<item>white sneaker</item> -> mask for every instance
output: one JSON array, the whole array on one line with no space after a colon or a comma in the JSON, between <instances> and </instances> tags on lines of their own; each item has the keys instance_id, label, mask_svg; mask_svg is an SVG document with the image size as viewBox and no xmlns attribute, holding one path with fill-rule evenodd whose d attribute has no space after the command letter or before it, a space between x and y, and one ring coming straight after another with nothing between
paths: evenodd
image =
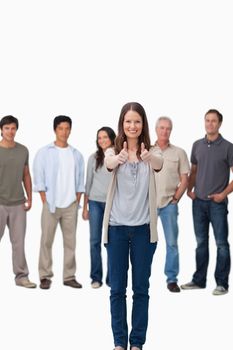
<instances>
[{"instance_id":1,"label":"white sneaker","mask_svg":"<svg viewBox=\"0 0 233 350\"><path fill-rule=\"evenodd\" d=\"M102 284L100 283L101 282L95 281L91 283L91 287L94 289L96 289L100 288Z\"/></svg>"},{"instance_id":2,"label":"white sneaker","mask_svg":"<svg viewBox=\"0 0 233 350\"><path fill-rule=\"evenodd\" d=\"M17 286L21 286L27 288L36 288L37 285L29 280L30 279L24 278L17 280L16 283Z\"/></svg>"},{"instance_id":3,"label":"white sneaker","mask_svg":"<svg viewBox=\"0 0 233 350\"><path fill-rule=\"evenodd\" d=\"M201 289L203 288L197 285L193 282L191 282L193 281L189 282L180 286L182 288L180 289L186 290Z\"/></svg>"},{"instance_id":4,"label":"white sneaker","mask_svg":"<svg viewBox=\"0 0 233 350\"><path fill-rule=\"evenodd\" d=\"M215 295L223 295L228 293L228 290L222 286L218 285L220 286L218 286L213 290L212 294Z\"/></svg>"}]
</instances>

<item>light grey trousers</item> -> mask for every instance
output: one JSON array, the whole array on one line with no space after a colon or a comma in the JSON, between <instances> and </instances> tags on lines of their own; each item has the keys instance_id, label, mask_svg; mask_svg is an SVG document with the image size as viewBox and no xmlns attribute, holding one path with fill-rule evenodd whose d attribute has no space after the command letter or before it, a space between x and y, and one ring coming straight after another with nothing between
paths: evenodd
<instances>
[{"instance_id":1,"label":"light grey trousers","mask_svg":"<svg viewBox=\"0 0 233 350\"><path fill-rule=\"evenodd\" d=\"M59 222L63 237L64 256L63 271L63 280L67 281L75 278L76 266L76 260L75 256L76 248L76 235L77 219L78 205L76 202L71 204L68 208L56 208L55 213L51 213L49 210L48 204L45 202L43 206L41 220L42 233L40 246L39 265L39 272L40 280L46 278L50 279L53 275L52 266L52 247L58 223Z\"/></svg>"},{"instance_id":2,"label":"light grey trousers","mask_svg":"<svg viewBox=\"0 0 233 350\"><path fill-rule=\"evenodd\" d=\"M8 226L10 239L12 246L12 253L13 271L15 275L15 279L16 281L22 278L27 278L29 273L25 255L25 250L24 246L25 244L26 222L26 213L23 206L25 205L21 204L16 206L10 206L0 205L0 240L1 240L5 230L5 227Z\"/></svg>"}]
</instances>

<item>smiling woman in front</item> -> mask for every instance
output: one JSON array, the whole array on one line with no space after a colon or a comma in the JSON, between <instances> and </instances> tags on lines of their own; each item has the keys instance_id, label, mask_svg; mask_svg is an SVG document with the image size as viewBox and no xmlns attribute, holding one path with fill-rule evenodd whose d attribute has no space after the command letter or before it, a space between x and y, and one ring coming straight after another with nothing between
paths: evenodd
<instances>
[{"instance_id":1,"label":"smiling woman in front","mask_svg":"<svg viewBox=\"0 0 233 350\"><path fill-rule=\"evenodd\" d=\"M118 133L115 143L115 149L107 149L105 156L105 165L113 174L107 197L104 219L105 235L104 239L107 249L109 264L109 277L111 289L110 296L112 328L115 346L115 350L126 350L129 341L131 350L141 350L146 338L146 332L148 323L149 287L149 280L151 272L151 265L157 242L156 192L153 171L159 171L164 161L159 150L150 146L150 142L148 122L144 108L137 102L124 104L121 111L118 124ZM132 328L128 336L126 293L128 275L129 259L132 267L132 287L133 291L132 320Z\"/></svg>"}]
</instances>

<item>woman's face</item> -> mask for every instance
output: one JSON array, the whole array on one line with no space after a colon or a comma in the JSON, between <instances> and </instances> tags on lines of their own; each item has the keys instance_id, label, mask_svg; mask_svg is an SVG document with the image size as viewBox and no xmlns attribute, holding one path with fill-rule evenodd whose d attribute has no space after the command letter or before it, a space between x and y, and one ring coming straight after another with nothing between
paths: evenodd
<instances>
[{"instance_id":1,"label":"woman's face","mask_svg":"<svg viewBox=\"0 0 233 350\"><path fill-rule=\"evenodd\" d=\"M136 139L141 135L143 126L142 118L136 111L130 110L125 114L123 124L123 129L125 134L128 139Z\"/></svg>"},{"instance_id":2,"label":"woman's face","mask_svg":"<svg viewBox=\"0 0 233 350\"><path fill-rule=\"evenodd\" d=\"M111 141L107 133L108 132L101 130L103 131L99 131L97 141L100 148L104 151L111 146Z\"/></svg>"}]
</instances>

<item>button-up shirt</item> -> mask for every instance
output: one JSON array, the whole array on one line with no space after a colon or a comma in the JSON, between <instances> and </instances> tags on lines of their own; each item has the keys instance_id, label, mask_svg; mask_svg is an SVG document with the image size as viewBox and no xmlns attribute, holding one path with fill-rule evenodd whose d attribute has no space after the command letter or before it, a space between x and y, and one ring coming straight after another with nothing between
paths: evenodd
<instances>
[{"instance_id":1,"label":"button-up shirt","mask_svg":"<svg viewBox=\"0 0 233 350\"><path fill-rule=\"evenodd\" d=\"M162 208L168 205L171 201L180 183L180 176L186 174L190 173L190 167L187 155L183 149L173 145L169 143L168 147L161 151L163 155L164 161L163 166L160 172L155 172L155 176L157 191L157 204L158 208Z\"/></svg>"},{"instance_id":2,"label":"button-up shirt","mask_svg":"<svg viewBox=\"0 0 233 350\"><path fill-rule=\"evenodd\" d=\"M48 203L49 207L51 213L54 213L56 208L55 204L56 194L56 184L58 172L59 164L59 153L54 143L50 143L52 144L47 145L38 151L35 157L33 164L33 172L34 188L33 188L35 192L46 192L46 199ZM76 149L71 146L70 147L73 153L75 166L75 189L76 193L81 193L85 192L84 181L84 160L82 154ZM66 180L69 181L69 179Z\"/></svg>"}]
</instances>

